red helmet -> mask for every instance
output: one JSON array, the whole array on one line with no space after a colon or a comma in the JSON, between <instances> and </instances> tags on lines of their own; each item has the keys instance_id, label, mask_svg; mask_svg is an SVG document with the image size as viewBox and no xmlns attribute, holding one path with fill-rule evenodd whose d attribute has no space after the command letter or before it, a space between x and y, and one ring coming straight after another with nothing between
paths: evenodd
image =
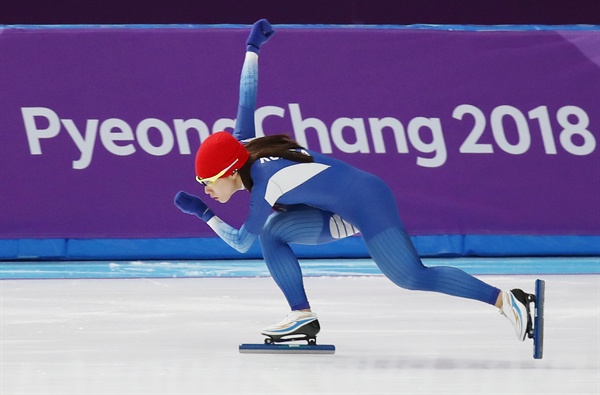
<instances>
[{"instance_id":1,"label":"red helmet","mask_svg":"<svg viewBox=\"0 0 600 395\"><path fill-rule=\"evenodd\" d=\"M201 143L196 155L195 164L196 177L198 181L205 179L225 177L232 175L246 163L250 156L244 145L237 140L229 133L225 131L220 131L211 135Z\"/></svg>"}]
</instances>

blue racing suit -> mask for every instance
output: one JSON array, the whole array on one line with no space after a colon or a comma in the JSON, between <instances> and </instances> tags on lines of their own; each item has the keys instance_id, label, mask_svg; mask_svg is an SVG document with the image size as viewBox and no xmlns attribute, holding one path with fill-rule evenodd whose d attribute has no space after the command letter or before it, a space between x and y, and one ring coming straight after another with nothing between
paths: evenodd
<instances>
[{"instance_id":1,"label":"blue racing suit","mask_svg":"<svg viewBox=\"0 0 600 395\"><path fill-rule=\"evenodd\" d=\"M499 290L458 269L450 267L427 267L423 265L401 220L394 195L386 184L379 178L332 157L306 150L315 160L310 163L300 163L276 157L260 158L250 167L253 184L248 217L240 229L233 228L214 215L207 223L229 245L241 252L247 251L255 240L259 237L265 261L272 276L284 294L292 310L298 310L310 307L304 288L300 263L290 247L292 243L313 245L330 242L361 232L369 253L384 275L397 285L407 289L439 292L494 304L499 294ZM254 115L258 80L258 54L247 51L240 79L240 96L236 124L233 134L241 142L255 137ZM286 206L286 211L272 212L275 203Z\"/></svg>"}]
</instances>

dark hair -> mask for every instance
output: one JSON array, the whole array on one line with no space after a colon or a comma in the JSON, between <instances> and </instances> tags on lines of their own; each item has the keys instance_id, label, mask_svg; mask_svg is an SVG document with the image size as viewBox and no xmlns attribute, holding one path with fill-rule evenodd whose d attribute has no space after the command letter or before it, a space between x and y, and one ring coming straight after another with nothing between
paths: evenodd
<instances>
[{"instance_id":1,"label":"dark hair","mask_svg":"<svg viewBox=\"0 0 600 395\"><path fill-rule=\"evenodd\" d=\"M250 170L255 161L261 158L268 157L278 157L301 163L305 163L314 162L314 158L307 153L298 151L299 150L305 150L298 143L285 134L278 134L276 135L266 136L254 139L248 142L245 146L246 150L250 153L250 158L239 171L239 173L245 188L251 192L253 185L253 181L250 174Z\"/></svg>"}]
</instances>

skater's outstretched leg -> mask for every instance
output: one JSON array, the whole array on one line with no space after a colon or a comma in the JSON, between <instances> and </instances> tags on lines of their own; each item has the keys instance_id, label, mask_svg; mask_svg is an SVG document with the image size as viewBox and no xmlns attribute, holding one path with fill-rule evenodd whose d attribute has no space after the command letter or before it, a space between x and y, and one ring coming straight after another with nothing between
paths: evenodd
<instances>
[{"instance_id":1,"label":"skater's outstretched leg","mask_svg":"<svg viewBox=\"0 0 600 395\"><path fill-rule=\"evenodd\" d=\"M514 327L518 339L523 341L531 330L532 325L529 307L532 295L526 293L519 289L515 289L511 291L502 291L474 277L459 269L451 267L427 267L423 265L408 235L402 227L389 229L366 241L367 246L372 257L384 274L396 284L406 289L438 292L450 295L477 300L499 307L501 313L506 316Z\"/></svg>"},{"instance_id":2,"label":"skater's outstretched leg","mask_svg":"<svg viewBox=\"0 0 600 395\"><path fill-rule=\"evenodd\" d=\"M496 304L500 290L474 277L459 269L451 267L427 267L423 265L406 231L400 227L395 227L386 230L366 241L368 251L382 272L396 284L406 289L438 292L450 295L482 301L492 305Z\"/></svg>"}]
</instances>

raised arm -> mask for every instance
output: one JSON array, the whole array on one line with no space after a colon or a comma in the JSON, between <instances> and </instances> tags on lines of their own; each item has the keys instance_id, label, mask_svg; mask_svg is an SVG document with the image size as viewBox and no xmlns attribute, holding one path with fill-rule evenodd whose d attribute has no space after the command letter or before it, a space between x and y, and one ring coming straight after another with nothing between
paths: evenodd
<instances>
[{"instance_id":1,"label":"raised arm","mask_svg":"<svg viewBox=\"0 0 600 395\"><path fill-rule=\"evenodd\" d=\"M239 101L236 122L233 135L238 141L242 141L256 137L255 134L255 127L254 114L256 106L256 99L258 80L258 56L255 52L247 51L245 57L240 80L239 97Z\"/></svg>"},{"instance_id":2,"label":"raised arm","mask_svg":"<svg viewBox=\"0 0 600 395\"><path fill-rule=\"evenodd\" d=\"M256 107L256 101L258 82L258 55L261 47L275 32L267 20L261 19L254 24L251 32L247 40L247 49L241 74L240 81L239 100L236 124L233 135L238 141L244 141L255 137L255 131L254 114Z\"/></svg>"}]
</instances>

